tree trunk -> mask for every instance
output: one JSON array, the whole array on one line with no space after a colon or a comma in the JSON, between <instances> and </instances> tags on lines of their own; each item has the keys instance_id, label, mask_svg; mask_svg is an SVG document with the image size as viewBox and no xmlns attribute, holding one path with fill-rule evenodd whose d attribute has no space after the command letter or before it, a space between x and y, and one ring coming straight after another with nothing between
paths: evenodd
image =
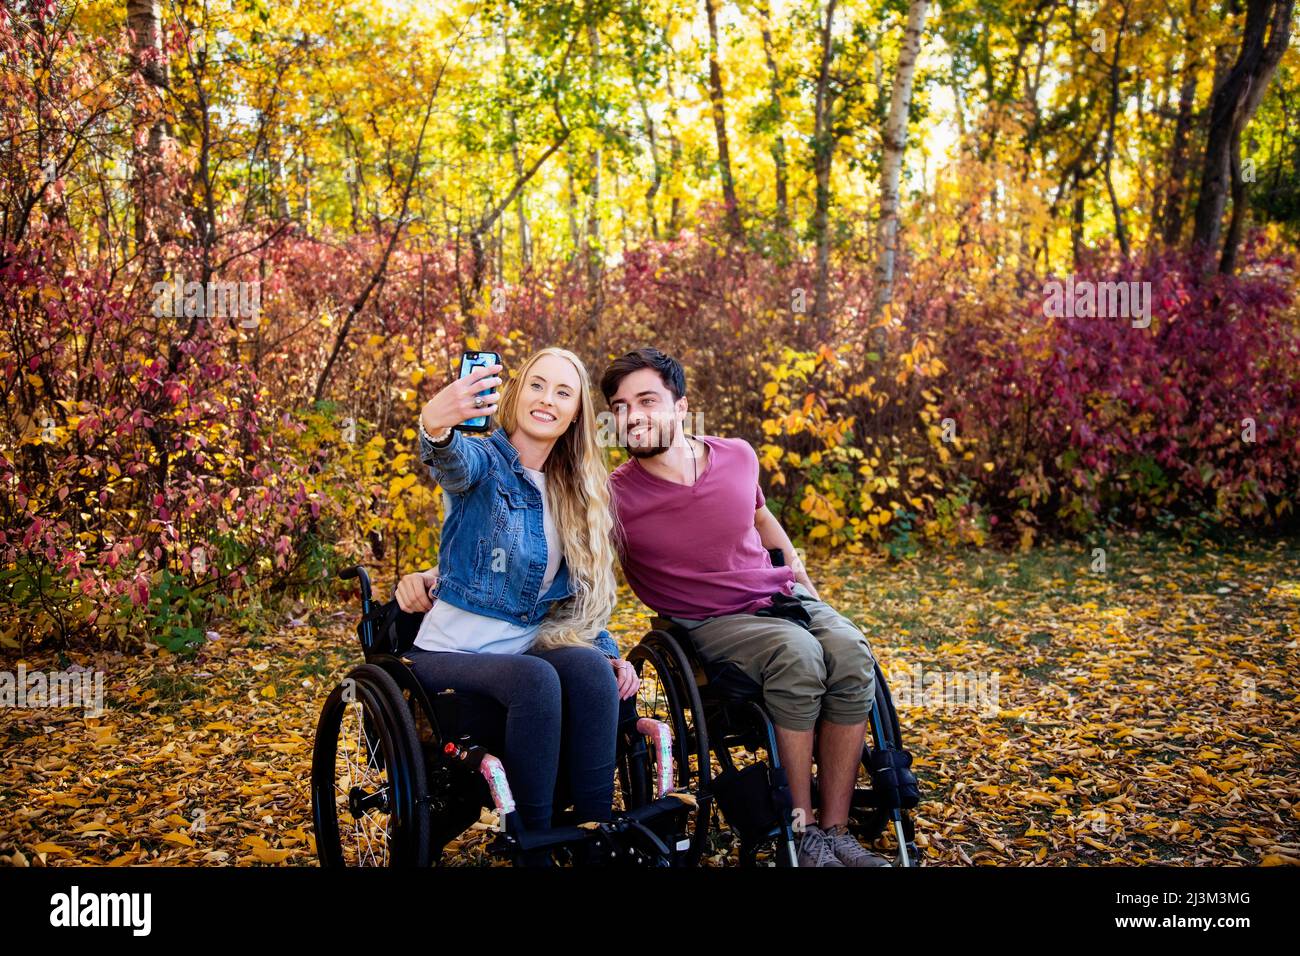
<instances>
[{"instance_id":1,"label":"tree trunk","mask_svg":"<svg viewBox=\"0 0 1300 956\"><path fill-rule=\"evenodd\" d=\"M1083 248L1083 232L1085 221L1085 196L1083 190L1083 184L1081 164L1075 168L1073 180L1073 197L1070 233L1071 239L1072 261L1077 272L1080 265Z\"/></svg>"},{"instance_id":2,"label":"tree trunk","mask_svg":"<svg viewBox=\"0 0 1300 956\"><path fill-rule=\"evenodd\" d=\"M665 87L669 95L670 111L665 121L666 129L669 141L669 183L670 195L669 218L667 225L667 234L670 239L676 239L680 230L681 208L681 196L676 184L678 171L681 167L683 148L676 130L677 106L678 99L674 90L671 60L665 64ZM669 42L665 33L665 43Z\"/></svg>"},{"instance_id":3,"label":"tree trunk","mask_svg":"<svg viewBox=\"0 0 1300 956\"><path fill-rule=\"evenodd\" d=\"M520 266L520 273L527 273L531 265L531 229L526 210L524 194L521 190L516 203L517 222ZM517 115L512 108L508 115L511 133L511 153L516 181L523 175L523 165L518 145ZM508 62L511 56L508 30L503 22L501 29L503 52Z\"/></svg>"},{"instance_id":4,"label":"tree trunk","mask_svg":"<svg viewBox=\"0 0 1300 956\"><path fill-rule=\"evenodd\" d=\"M788 208L788 177L786 144L782 130L785 120L782 99L782 80L773 49L770 26L770 11L767 0L762 0L758 9L762 19L761 36L769 77L769 91L775 129L771 153L774 162L776 211L774 228L784 241L790 238L790 220Z\"/></svg>"},{"instance_id":5,"label":"tree trunk","mask_svg":"<svg viewBox=\"0 0 1300 956\"><path fill-rule=\"evenodd\" d=\"M578 204L572 156L566 150L565 161L568 188L567 193L566 213L573 252L568 264L573 265L576 260L582 253L582 238L579 229L577 215Z\"/></svg>"},{"instance_id":6,"label":"tree trunk","mask_svg":"<svg viewBox=\"0 0 1300 956\"><path fill-rule=\"evenodd\" d=\"M1188 26L1184 33L1185 47L1182 78L1180 83L1178 112L1170 155L1169 176L1163 214L1162 239L1165 246L1174 246L1180 241L1185 215L1188 167L1189 163L1188 146L1195 104L1196 87L1200 64L1197 46L1198 22L1198 0L1190 0Z\"/></svg>"},{"instance_id":7,"label":"tree trunk","mask_svg":"<svg viewBox=\"0 0 1300 956\"><path fill-rule=\"evenodd\" d=\"M719 61L719 49L715 0L704 0L710 38L709 69L709 80L710 98L718 148L718 158L726 215L726 230L732 238L741 238L743 233L731 167L725 120L724 94Z\"/></svg>"},{"instance_id":8,"label":"tree trunk","mask_svg":"<svg viewBox=\"0 0 1300 956\"><path fill-rule=\"evenodd\" d=\"M907 136L908 120L915 68L920 46L921 36L928 7L928 0L910 0L905 34L899 55L885 130L881 177L881 215L878 232L879 247L876 274L875 310L877 315L892 301L898 238L899 214L899 186Z\"/></svg>"},{"instance_id":9,"label":"tree trunk","mask_svg":"<svg viewBox=\"0 0 1300 956\"><path fill-rule=\"evenodd\" d=\"M651 184L645 189L644 200L653 238L657 240L660 236L655 206L656 197L662 185L663 173L656 126L649 110L640 79L640 74L635 53L630 47L629 40L628 59L633 87L640 109L650 148L653 172Z\"/></svg>"},{"instance_id":10,"label":"tree trunk","mask_svg":"<svg viewBox=\"0 0 1300 956\"><path fill-rule=\"evenodd\" d=\"M1213 97L1208 135L1202 165L1201 186L1194 219L1193 247L1207 252L1218 245L1232 172L1232 151L1262 98L1265 90L1287 46L1295 0L1246 0L1247 11L1241 44L1236 62Z\"/></svg>"},{"instance_id":11,"label":"tree trunk","mask_svg":"<svg viewBox=\"0 0 1300 956\"><path fill-rule=\"evenodd\" d=\"M1128 239L1121 206L1118 200L1112 177L1112 169L1114 152L1115 130L1120 101L1119 87L1120 83L1120 63L1123 40L1129 14L1129 5L1125 3L1114 45L1114 53L1109 72L1110 104L1106 141L1104 149L1104 180L1110 202L1117 240L1122 254L1127 260L1130 254L1130 245Z\"/></svg>"},{"instance_id":12,"label":"tree trunk","mask_svg":"<svg viewBox=\"0 0 1300 956\"><path fill-rule=\"evenodd\" d=\"M816 270L813 309L813 318L820 340L825 341L827 320L829 309L829 250L830 246L829 223L830 183L835 142L834 121L834 94L830 87L830 68L834 50L832 38L832 27L837 0L830 0L821 30L821 56L815 95L814 112L813 161L816 185L813 230L816 241Z\"/></svg>"},{"instance_id":13,"label":"tree trunk","mask_svg":"<svg viewBox=\"0 0 1300 956\"><path fill-rule=\"evenodd\" d=\"M588 309L588 330L593 333L598 329L601 314L603 310L603 274L604 254L599 205L600 200L602 152L597 138L587 154L590 177L586 223L586 258ZM601 66L599 32L594 19L589 15L587 25L590 58L589 63L591 88L594 96L601 78Z\"/></svg>"},{"instance_id":14,"label":"tree trunk","mask_svg":"<svg viewBox=\"0 0 1300 956\"><path fill-rule=\"evenodd\" d=\"M521 274L528 272L531 267L531 228L525 205L523 192L521 191L516 202L518 237ZM512 111L510 118L512 137L511 151L516 179L522 177L524 170L518 146L516 117Z\"/></svg>"},{"instance_id":15,"label":"tree trunk","mask_svg":"<svg viewBox=\"0 0 1300 956\"><path fill-rule=\"evenodd\" d=\"M1235 272L1238 248L1243 230L1246 210L1246 198L1240 159L1240 133L1235 136L1230 149L1232 204L1232 212L1220 262L1219 271L1224 274L1231 274Z\"/></svg>"},{"instance_id":16,"label":"tree trunk","mask_svg":"<svg viewBox=\"0 0 1300 956\"><path fill-rule=\"evenodd\" d=\"M135 106L135 127L147 126L148 130L143 144L136 147L133 190L135 207L134 234L137 251L153 246L159 224L155 217L155 193L158 178L162 172L161 158L163 141L167 131L163 118L156 114L158 106L157 102L147 107ZM159 0L127 0L127 23L132 42L131 67L161 100L167 81L167 64L162 48ZM146 253L150 272L156 276L161 274L161 258L156 251Z\"/></svg>"},{"instance_id":17,"label":"tree trunk","mask_svg":"<svg viewBox=\"0 0 1300 956\"><path fill-rule=\"evenodd\" d=\"M1228 275L1235 271L1238 247L1243 233L1245 218L1248 211L1248 197L1242 179L1240 156L1240 145L1246 128L1262 101L1270 81L1288 45L1295 0L1287 0L1276 5L1271 26L1269 40L1265 46L1256 80L1250 85L1235 136L1230 145L1231 158L1230 171L1233 181L1233 211L1220 262L1220 271Z\"/></svg>"}]
</instances>

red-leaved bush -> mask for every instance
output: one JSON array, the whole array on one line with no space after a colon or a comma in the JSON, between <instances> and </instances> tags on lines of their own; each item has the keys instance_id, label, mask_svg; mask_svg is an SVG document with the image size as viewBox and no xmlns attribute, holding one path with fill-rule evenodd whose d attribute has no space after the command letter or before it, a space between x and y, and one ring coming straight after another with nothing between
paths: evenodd
<instances>
[{"instance_id":1,"label":"red-leaved bush","mask_svg":"<svg viewBox=\"0 0 1300 956\"><path fill-rule=\"evenodd\" d=\"M1025 523L1084 531L1100 520L1133 522L1184 515L1213 522L1269 524L1290 515L1300 478L1300 344L1293 302L1293 265L1279 260L1250 263L1238 278L1206 272L1188 259L1165 255L1144 267L1090 271L1075 280L1150 282L1153 296L1149 328L1136 328L1127 317L1045 317L1042 287L1021 286L1019 312L1006 319L976 305L945 340L944 358L951 372L945 409L956 421L958 434L977 437L992 471L975 471L987 507Z\"/></svg>"},{"instance_id":2,"label":"red-leaved bush","mask_svg":"<svg viewBox=\"0 0 1300 956\"><path fill-rule=\"evenodd\" d=\"M641 344L658 344L688 365L688 397L702 431L746 438L759 450L768 500L802 544L914 550L915 541L982 542L990 531L1085 533L1100 521L1135 525L1179 519L1258 526L1289 520L1300 477L1300 370L1290 265L1281 261L1248 261L1237 279L1203 274L1196 264L1170 257L1145 265L1088 269L1075 278L1149 281L1155 294L1149 329L1122 319L1044 317L1042 277L975 289L942 263L912 263L887 322L874 321L869 264L836 260L827 311L813 315L813 273L807 261L782 262L702 232L644 244L604 271L595 303L590 276L578 262L540 265L521 280L470 289L454 248L398 246L362 311L350 310L386 246L382 237L310 237L286 230L245 240L248 253L214 252L225 280L261 283L261 314L256 325L154 316L147 282L11 248L0 261L0 383L8 409L0 455L0 592L19 612L2 626L0 642L13 647L49 636L129 641L144 635L177 649L200 643L214 618L332 586L334 569L361 560L380 561L389 579L435 562L439 499L413 453L415 418L465 344L500 350L510 368L541 344L564 344L583 356L596 379L610 358ZM170 272L196 278L199 263L177 261Z\"/></svg>"}]
</instances>

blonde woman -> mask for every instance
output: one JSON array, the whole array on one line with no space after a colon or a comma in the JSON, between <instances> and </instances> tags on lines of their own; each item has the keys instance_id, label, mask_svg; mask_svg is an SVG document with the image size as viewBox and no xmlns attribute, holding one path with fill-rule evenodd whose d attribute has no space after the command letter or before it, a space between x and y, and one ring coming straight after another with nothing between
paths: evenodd
<instances>
[{"instance_id":1,"label":"blonde woman","mask_svg":"<svg viewBox=\"0 0 1300 956\"><path fill-rule=\"evenodd\" d=\"M576 354L547 347L530 356L500 395L494 391L476 405L476 394L502 384L500 364L482 368L444 388L422 407L418 453L450 500L442 532L438 571L407 575L399 583L396 596L403 612L425 612L414 646L407 654L419 679L432 693L448 688L492 697L506 708L503 760L524 828L531 830L550 827L556 780L562 756L578 822L610 820L615 769L616 728L621 700L632 698L640 681L629 663L621 660L604 627L615 603L614 555L605 468L596 439L595 417L586 369ZM485 439L469 437L452 427L470 418L498 412L499 426Z\"/></svg>"}]
</instances>

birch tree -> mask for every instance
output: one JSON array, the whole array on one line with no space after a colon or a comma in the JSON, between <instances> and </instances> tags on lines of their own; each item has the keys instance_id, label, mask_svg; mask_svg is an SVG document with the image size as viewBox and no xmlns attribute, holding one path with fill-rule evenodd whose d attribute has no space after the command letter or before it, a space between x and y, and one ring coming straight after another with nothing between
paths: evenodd
<instances>
[{"instance_id":1,"label":"birch tree","mask_svg":"<svg viewBox=\"0 0 1300 956\"><path fill-rule=\"evenodd\" d=\"M906 143L914 74L920 47L921 35L929 4L928 0L910 0L904 37L897 65L884 137L881 178L881 213L878 231L879 248L876 270L876 315L892 300L898 242L899 212L899 185Z\"/></svg>"}]
</instances>

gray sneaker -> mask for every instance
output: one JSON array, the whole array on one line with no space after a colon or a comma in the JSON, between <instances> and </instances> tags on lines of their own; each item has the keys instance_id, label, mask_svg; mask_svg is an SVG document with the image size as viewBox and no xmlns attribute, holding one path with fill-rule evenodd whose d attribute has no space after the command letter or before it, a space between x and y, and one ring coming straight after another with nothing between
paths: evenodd
<instances>
[{"instance_id":1,"label":"gray sneaker","mask_svg":"<svg viewBox=\"0 0 1300 956\"><path fill-rule=\"evenodd\" d=\"M841 824L823 831L825 842L834 857L842 865L850 867L889 867L893 864L883 856L865 849L849 832L846 826Z\"/></svg>"},{"instance_id":2,"label":"gray sneaker","mask_svg":"<svg viewBox=\"0 0 1300 956\"><path fill-rule=\"evenodd\" d=\"M799 867L843 867L844 863L839 860L834 853L826 833L815 825L807 825L801 834L796 834L797 846L797 861Z\"/></svg>"}]
</instances>

